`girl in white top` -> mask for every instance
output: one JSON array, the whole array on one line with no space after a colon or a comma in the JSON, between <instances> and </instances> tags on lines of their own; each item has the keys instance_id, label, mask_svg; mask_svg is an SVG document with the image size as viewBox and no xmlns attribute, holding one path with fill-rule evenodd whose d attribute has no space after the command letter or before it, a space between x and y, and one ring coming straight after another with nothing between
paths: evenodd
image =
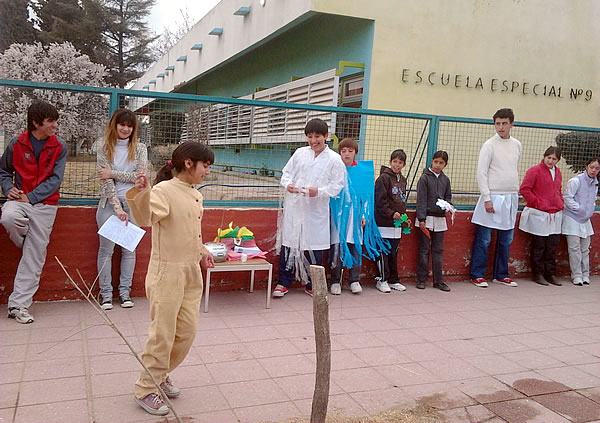
<instances>
[{"instance_id":1,"label":"girl in white top","mask_svg":"<svg viewBox=\"0 0 600 423\"><path fill-rule=\"evenodd\" d=\"M99 228L113 215L124 222L133 221L129 213L129 207L124 198L127 191L133 187L137 174L145 174L147 165L147 147L137 141L138 124L135 113L127 109L117 109L113 114L106 129L104 145L97 151L97 174L102 183L100 193L100 201L97 209L96 220ZM100 304L104 310L112 310L112 256L115 244L101 235L97 263L101 299ZM130 294L136 259L136 252L121 248L121 257L119 293L121 307L129 308L134 306Z\"/></svg>"},{"instance_id":2,"label":"girl in white top","mask_svg":"<svg viewBox=\"0 0 600 423\"><path fill-rule=\"evenodd\" d=\"M567 239L572 280L573 284L581 286L590 283L589 266L589 254L591 237L594 233L590 218L594 215L595 204L598 192L598 182L597 177L600 170L600 158L594 158L587 161L584 172L569 180L566 190L563 196L565 205L562 224L562 232Z\"/></svg>"}]
</instances>

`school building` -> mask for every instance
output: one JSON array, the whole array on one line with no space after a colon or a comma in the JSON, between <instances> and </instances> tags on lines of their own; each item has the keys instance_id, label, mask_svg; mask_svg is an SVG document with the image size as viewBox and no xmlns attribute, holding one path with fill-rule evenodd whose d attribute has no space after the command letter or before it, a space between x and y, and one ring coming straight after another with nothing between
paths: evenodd
<instances>
[{"instance_id":1,"label":"school building","mask_svg":"<svg viewBox=\"0 0 600 423\"><path fill-rule=\"evenodd\" d=\"M598 127L600 120L600 60L596 54L600 39L600 3L593 0L453 0L352 0L223 0L203 18L163 57L139 79L133 89L352 107L488 119L499 107L513 107L519 121Z\"/></svg>"}]
</instances>

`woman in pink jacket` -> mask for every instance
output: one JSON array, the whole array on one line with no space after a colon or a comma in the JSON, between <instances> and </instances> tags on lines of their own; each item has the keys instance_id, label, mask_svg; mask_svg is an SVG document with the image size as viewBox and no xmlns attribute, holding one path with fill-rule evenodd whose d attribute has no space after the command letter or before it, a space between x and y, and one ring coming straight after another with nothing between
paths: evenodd
<instances>
[{"instance_id":1,"label":"woman in pink jacket","mask_svg":"<svg viewBox=\"0 0 600 423\"><path fill-rule=\"evenodd\" d=\"M550 284L559 286L563 284L554 278L556 266L555 252L560 238L564 201L561 193L562 179L561 173L556 164L560 159L561 153L559 148L550 146L544 153L544 158L541 163L530 168L527 172L520 188L520 193L526 201L526 206L521 215L519 227L522 231L532 234L531 252L532 280L538 284L546 286Z\"/></svg>"}]
</instances>

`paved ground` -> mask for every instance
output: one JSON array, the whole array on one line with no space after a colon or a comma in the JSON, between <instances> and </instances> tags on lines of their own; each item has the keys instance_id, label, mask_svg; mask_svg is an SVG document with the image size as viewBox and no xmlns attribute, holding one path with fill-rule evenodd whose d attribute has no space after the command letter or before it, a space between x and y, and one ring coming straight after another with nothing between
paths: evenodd
<instances>
[{"instance_id":1,"label":"paved ground","mask_svg":"<svg viewBox=\"0 0 600 423\"><path fill-rule=\"evenodd\" d=\"M451 294L429 288L422 292L412 286L404 293L381 294L369 285L359 297L345 290L341 297L332 297L330 310L333 352L330 410L352 416L372 414L391 407L411 407L424 404L437 407L448 422L600 422L600 278L595 278L590 286L543 287L523 280L517 289L494 285L482 290L467 283L453 283ZM172 374L172 379L184 392L174 403L180 415L193 417L186 422L240 422L281 421L294 416L309 415L315 366L311 299L298 289L264 309L264 292L213 293L208 314L202 313L194 347L183 365ZM31 307L37 322L24 326L5 318L0 319L0 422L157 422L133 403L132 389L139 367L120 340L85 302L38 303ZM138 298L132 310L115 309L108 313L138 350L145 339L148 323L146 299Z\"/></svg>"}]
</instances>

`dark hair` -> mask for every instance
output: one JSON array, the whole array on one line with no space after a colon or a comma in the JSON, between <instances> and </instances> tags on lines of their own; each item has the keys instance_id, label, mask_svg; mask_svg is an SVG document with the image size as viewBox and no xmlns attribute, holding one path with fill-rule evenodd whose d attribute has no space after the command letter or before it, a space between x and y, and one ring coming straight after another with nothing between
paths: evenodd
<instances>
[{"instance_id":1,"label":"dark hair","mask_svg":"<svg viewBox=\"0 0 600 423\"><path fill-rule=\"evenodd\" d=\"M514 121L514 114L512 109L508 108L503 108L498 110L497 110L495 114L493 116L493 121L495 122L497 118L506 119L507 117L512 124Z\"/></svg>"},{"instance_id":2,"label":"dark hair","mask_svg":"<svg viewBox=\"0 0 600 423\"><path fill-rule=\"evenodd\" d=\"M202 162L212 164L214 163L214 153L207 145L197 142L189 141L181 144L173 151L171 160L159 169L154 184L173 178L173 169L176 174L185 170L185 160L190 159L193 163L195 168L198 162Z\"/></svg>"},{"instance_id":3,"label":"dark hair","mask_svg":"<svg viewBox=\"0 0 600 423\"><path fill-rule=\"evenodd\" d=\"M445 151L440 150L440 151L435 152L432 158L432 160L437 158L441 158L446 164L447 166L449 157L447 152Z\"/></svg>"},{"instance_id":4,"label":"dark hair","mask_svg":"<svg viewBox=\"0 0 600 423\"><path fill-rule=\"evenodd\" d=\"M592 163L594 162L598 162L600 165L600 157L594 157L589 159L588 159L585 166L586 167Z\"/></svg>"},{"instance_id":5,"label":"dark hair","mask_svg":"<svg viewBox=\"0 0 600 423\"><path fill-rule=\"evenodd\" d=\"M342 150L343 148L347 148L354 149L355 153L358 153L359 149L358 144L354 139L350 138L345 138L340 141L340 142L338 146L338 152Z\"/></svg>"},{"instance_id":6,"label":"dark hair","mask_svg":"<svg viewBox=\"0 0 600 423\"><path fill-rule=\"evenodd\" d=\"M551 146L547 148L547 149L544 153L544 157L554 154L557 158L559 161L561 158L561 150L559 147L555 146Z\"/></svg>"},{"instance_id":7,"label":"dark hair","mask_svg":"<svg viewBox=\"0 0 600 423\"><path fill-rule=\"evenodd\" d=\"M328 134L328 127L327 123L322 120L322 119L316 118L312 119L306 124L304 132L305 132L305 135L309 135L311 133L316 133L325 136Z\"/></svg>"},{"instance_id":8,"label":"dark hair","mask_svg":"<svg viewBox=\"0 0 600 423\"><path fill-rule=\"evenodd\" d=\"M46 102L36 101L30 105L27 111L27 131L34 131L36 128L34 122L38 124L38 125L42 125L45 119L49 119L55 121L59 119L59 115L58 112L54 106Z\"/></svg>"},{"instance_id":9,"label":"dark hair","mask_svg":"<svg viewBox=\"0 0 600 423\"><path fill-rule=\"evenodd\" d=\"M406 163L406 153L401 149L397 149L392 152L390 156L390 161L394 160L395 159L399 159L405 163Z\"/></svg>"}]
</instances>

